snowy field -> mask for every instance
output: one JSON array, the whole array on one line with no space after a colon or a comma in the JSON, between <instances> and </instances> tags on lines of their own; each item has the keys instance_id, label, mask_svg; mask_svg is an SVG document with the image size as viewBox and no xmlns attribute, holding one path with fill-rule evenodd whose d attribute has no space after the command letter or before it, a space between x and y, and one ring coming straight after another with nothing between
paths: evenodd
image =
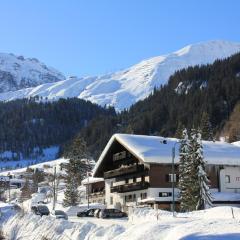
<instances>
[{"instance_id":1,"label":"snowy field","mask_svg":"<svg viewBox=\"0 0 240 240\"><path fill-rule=\"evenodd\" d=\"M58 165L64 162L66 162L69 160L62 158L60 158L55 160L46 161L32 165L28 166L29 167L33 168L31 169L39 168L43 168L45 164L46 165L50 166L52 168L54 166L60 166ZM22 167L24 168L20 168L12 170L8 170L0 172L1 175L7 175L8 173L12 174L20 172L25 172L27 168L28 167ZM53 170L51 169L49 170L53 172Z\"/></svg>"},{"instance_id":2,"label":"snowy field","mask_svg":"<svg viewBox=\"0 0 240 240\"><path fill-rule=\"evenodd\" d=\"M37 158L28 159L24 159L22 156L21 159L16 161L12 160L13 161L6 161L0 160L0 173L6 171L5 169L14 169L26 167L30 165L36 164L52 160L52 159L56 159L56 157L59 151L59 147L55 146L54 146L47 148L43 149L43 151L42 155L37 157ZM13 154L12 152L8 151L0 154L0 157L3 158L11 158Z\"/></svg>"},{"instance_id":3,"label":"snowy field","mask_svg":"<svg viewBox=\"0 0 240 240\"><path fill-rule=\"evenodd\" d=\"M218 207L206 210L182 214L178 214L176 217L172 217L171 213L164 211L158 211L147 209L136 209L129 217L129 219L112 219L80 218L74 221L70 217L68 221L64 220L57 220L50 217L40 217L29 213L23 216L15 215L2 223L4 233L11 239L19 239L40 240L44 237L53 240L112 240L139 240L143 239L150 240L160 239L169 240L182 239L187 240L204 239L224 240L226 239L235 240L240 239L240 209L228 207Z\"/></svg>"}]
</instances>

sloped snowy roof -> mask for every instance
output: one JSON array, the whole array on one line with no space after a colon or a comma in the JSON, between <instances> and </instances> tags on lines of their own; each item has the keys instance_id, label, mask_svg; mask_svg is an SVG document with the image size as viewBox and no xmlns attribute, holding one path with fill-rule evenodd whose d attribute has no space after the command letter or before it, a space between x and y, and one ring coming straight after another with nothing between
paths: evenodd
<instances>
[{"instance_id":1,"label":"sloped snowy roof","mask_svg":"<svg viewBox=\"0 0 240 240\"><path fill-rule=\"evenodd\" d=\"M118 142L140 159L145 163L161 163L170 164L172 161L172 149L176 143L176 155L175 162L177 163L179 160L178 150L179 146L178 142L179 140L175 138L165 138L157 136L136 135L126 134L114 134L109 141L102 153L94 169L94 174L102 162L106 154L114 141ZM204 158L208 164L219 165L240 165L240 147L234 145L229 143L221 142L217 142L203 141L203 152ZM162 144L163 140L166 140L166 144Z\"/></svg>"},{"instance_id":2,"label":"sloped snowy roof","mask_svg":"<svg viewBox=\"0 0 240 240\"><path fill-rule=\"evenodd\" d=\"M82 184L94 183L104 181L104 179L102 178L90 177L88 178L90 179L86 178L83 180L82 179Z\"/></svg>"}]
</instances>

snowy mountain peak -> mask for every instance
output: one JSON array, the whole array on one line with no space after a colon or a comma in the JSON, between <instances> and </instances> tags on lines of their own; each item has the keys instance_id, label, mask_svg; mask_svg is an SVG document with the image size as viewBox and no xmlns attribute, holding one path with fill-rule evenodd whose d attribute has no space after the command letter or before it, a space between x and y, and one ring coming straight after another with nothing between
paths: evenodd
<instances>
[{"instance_id":1,"label":"snowy mountain peak","mask_svg":"<svg viewBox=\"0 0 240 240\"><path fill-rule=\"evenodd\" d=\"M38 95L51 100L56 100L60 98L78 97L102 105L110 105L121 111L125 108L129 108L134 103L145 98L152 92L155 87L166 84L169 78L175 71L191 66L212 63L217 59L222 59L230 56L240 51L240 43L237 43L225 41L209 41L186 46L186 47L172 53L151 58L140 62L125 70L101 76L89 77L81 78L71 77L66 80L52 83L43 84L34 88L28 88L13 92L4 93L0 94L0 100L10 100L18 98L25 98Z\"/></svg>"},{"instance_id":2,"label":"snowy mountain peak","mask_svg":"<svg viewBox=\"0 0 240 240\"><path fill-rule=\"evenodd\" d=\"M42 63L36 58L25 58L22 56L17 56L13 54L0 53L0 92L4 92L16 90L28 87L33 87L43 83L54 82L65 79L65 77L58 71L53 68L49 67Z\"/></svg>"}]
</instances>

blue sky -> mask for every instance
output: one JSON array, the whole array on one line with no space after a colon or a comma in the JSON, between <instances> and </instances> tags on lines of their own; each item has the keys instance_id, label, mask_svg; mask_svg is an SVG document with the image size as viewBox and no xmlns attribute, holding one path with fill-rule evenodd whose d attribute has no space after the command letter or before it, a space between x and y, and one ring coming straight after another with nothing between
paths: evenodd
<instances>
[{"instance_id":1,"label":"blue sky","mask_svg":"<svg viewBox=\"0 0 240 240\"><path fill-rule=\"evenodd\" d=\"M80 76L87 75L103 74L125 68L144 59L174 51L186 45L196 42L219 39L234 41L240 41L240 32L239 28L240 18L240 1L236 0L122 0L45 0L39 1L27 0L0 0L0 52L10 52L28 57L35 57L49 65L54 67L68 75L76 75Z\"/></svg>"}]
</instances>

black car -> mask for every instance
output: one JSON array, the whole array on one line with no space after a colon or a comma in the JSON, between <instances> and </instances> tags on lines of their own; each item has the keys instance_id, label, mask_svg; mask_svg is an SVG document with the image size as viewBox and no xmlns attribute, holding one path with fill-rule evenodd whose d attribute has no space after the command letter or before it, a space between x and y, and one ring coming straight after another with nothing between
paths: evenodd
<instances>
[{"instance_id":1,"label":"black car","mask_svg":"<svg viewBox=\"0 0 240 240\"><path fill-rule=\"evenodd\" d=\"M97 209L87 209L81 212L78 212L77 215L79 217L93 217L94 215L94 211Z\"/></svg>"},{"instance_id":2,"label":"black car","mask_svg":"<svg viewBox=\"0 0 240 240\"><path fill-rule=\"evenodd\" d=\"M50 212L47 206L43 205L36 205L38 206L33 206L31 207L31 211L37 215L43 216L44 215L49 215L50 213Z\"/></svg>"},{"instance_id":3,"label":"black car","mask_svg":"<svg viewBox=\"0 0 240 240\"><path fill-rule=\"evenodd\" d=\"M117 209L102 209L99 214L99 217L102 218L118 218L127 217L127 214L126 213L121 211Z\"/></svg>"}]
</instances>

